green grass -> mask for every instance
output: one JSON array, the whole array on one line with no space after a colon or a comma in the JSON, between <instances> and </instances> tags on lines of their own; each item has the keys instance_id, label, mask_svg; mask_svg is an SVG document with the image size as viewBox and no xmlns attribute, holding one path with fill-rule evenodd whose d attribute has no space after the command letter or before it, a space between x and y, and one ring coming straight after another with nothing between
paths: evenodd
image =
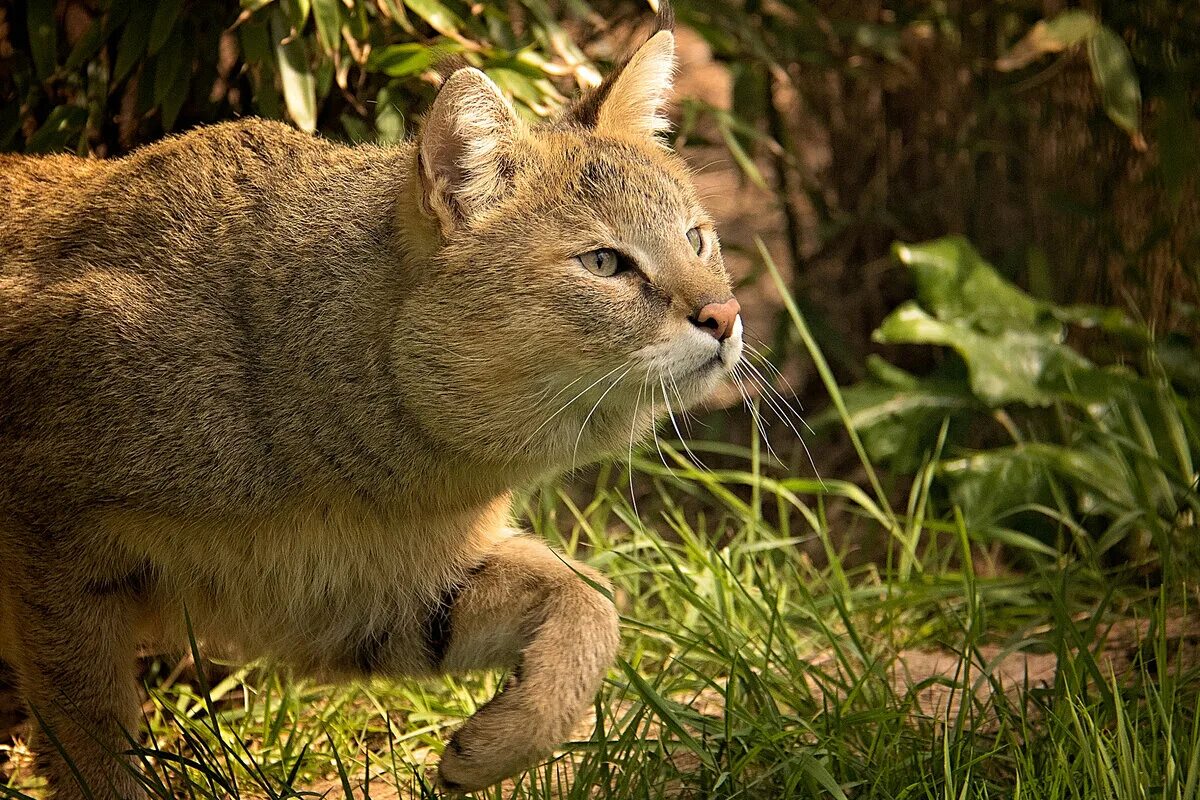
<instances>
[{"instance_id":1,"label":"green grass","mask_svg":"<svg viewBox=\"0 0 1200 800\"><path fill-rule=\"evenodd\" d=\"M936 514L927 473L919 474L908 497L892 501L866 461L868 489L835 479L799 478L774 465L756 441L749 449L693 441L691 450L735 467L710 471L695 467L678 442L661 441L661 450L595 471L588 486L546 486L524 499L522 509L531 529L571 554L585 558L613 579L624 621L621 659L595 703L596 727L553 760L477 797L548 798L1155 798L1200 799L1200 673L1195 656L1195 556L1181 530L1157 537L1155 570L1116 563L1104 536L1079 536L1085 524L1058 510L1063 532L1055 544L997 545L967 528L959 508ZM156 795L194 797L435 797L425 778L447 733L498 690L503 675L423 682L401 680L346 687L314 685L253 666L214 679L159 663L149 674L148 740L138 745ZM5 795L24 798L39 791L27 771L17 770ZM839 406L840 395L794 308L794 320ZM884 544L877 558L862 558L847 528ZM1027 655L1039 668L1026 675L1010 667ZM921 670L921 654L938 656L938 670ZM908 682L895 677L906 664L917 672ZM636 510L630 499L630 484L639 488Z\"/></svg>"},{"instance_id":2,"label":"green grass","mask_svg":"<svg viewBox=\"0 0 1200 800\"><path fill-rule=\"evenodd\" d=\"M534 531L589 560L614 579L624 615L622 660L595 704L600 723L590 738L569 744L560 759L522 775L514 787L477 794L491 798L677 797L1078 798L1200 798L1200 676L1168 631L1168 622L1192 613L1183 585L1154 589L1115 583L1081 557L1065 554L1015 575L976 574L969 534L950 520L928 520L892 553L918 552L916 560L848 568L825 520L827 501L851 490L832 481L814 499L811 480L770 479L757 468L709 473L687 468L680 457L670 473L657 461L634 462L658 490L640 503L656 514L640 522L622 490L628 483L616 469L603 471L589 504L580 507L562 490L547 489L525 504ZM496 691L500 676L430 682L397 681L342 688L312 685L249 668L206 687L199 680L152 681L147 755L163 786L190 797L288 797L313 786L339 797L384 796L384 786L401 786L401 796L430 796L417 775L446 733ZM891 678L898 653L924 648L953 653L942 673L925 678L952 702L933 714L916 701L926 684L898 685ZM994 686L983 646L1058 657L1050 684ZM1145 619L1149 629L1120 675L1105 669L1103 633L1112 619ZM803 508L804 527L767 522L788 506ZM818 567L799 544L817 541L830 562ZM703 512L684 512L679 497L704 499Z\"/></svg>"}]
</instances>

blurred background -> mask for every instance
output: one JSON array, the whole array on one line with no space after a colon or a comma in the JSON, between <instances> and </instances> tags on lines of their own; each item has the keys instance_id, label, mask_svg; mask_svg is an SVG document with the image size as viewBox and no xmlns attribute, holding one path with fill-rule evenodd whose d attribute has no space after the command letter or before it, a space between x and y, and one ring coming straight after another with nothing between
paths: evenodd
<instances>
[{"instance_id":1,"label":"blurred background","mask_svg":"<svg viewBox=\"0 0 1200 800\"><path fill-rule=\"evenodd\" d=\"M529 502L531 523L581 524L589 498L620 487L639 514L604 519L627 530L677 504L709 542L728 543L764 524L820 568L876 564L884 582L907 580L929 556L945 571L969 561L978 575L1028 575L1042 603L1068 562L1086 564L1090 590L1043 605L1040 619L1068 619L1116 585L1182 602L1195 590L1200 437L1200 3L1193 0L911 0L678 0L679 71L672 106L674 144L690 164L717 225L757 354L737 387L663 437L664 456L630 457L629 475L604 467ZM113 158L170 133L248 114L276 118L336 140L397 142L413 134L439 83L436 64L452 56L484 69L530 119L551 115L645 38L655 4L598 0L29 0L0 2L0 150ZM959 531L967 549L938 555L937 540ZM727 497L691 469L697 460L715 469Z\"/></svg>"}]
</instances>

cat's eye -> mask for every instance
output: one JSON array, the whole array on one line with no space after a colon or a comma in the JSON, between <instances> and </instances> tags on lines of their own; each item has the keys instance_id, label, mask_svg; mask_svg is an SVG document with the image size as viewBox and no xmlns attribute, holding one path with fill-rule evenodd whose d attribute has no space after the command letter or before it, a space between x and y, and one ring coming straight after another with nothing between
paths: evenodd
<instances>
[{"instance_id":1,"label":"cat's eye","mask_svg":"<svg viewBox=\"0 0 1200 800\"><path fill-rule=\"evenodd\" d=\"M625 258L615 250L608 248L600 248L575 257L584 267L594 274L601 277L611 277L625 270L627 266Z\"/></svg>"},{"instance_id":2,"label":"cat's eye","mask_svg":"<svg viewBox=\"0 0 1200 800\"><path fill-rule=\"evenodd\" d=\"M688 231L686 235L689 242L692 246L697 255L702 254L704 247L704 239L699 227L694 227Z\"/></svg>"}]
</instances>

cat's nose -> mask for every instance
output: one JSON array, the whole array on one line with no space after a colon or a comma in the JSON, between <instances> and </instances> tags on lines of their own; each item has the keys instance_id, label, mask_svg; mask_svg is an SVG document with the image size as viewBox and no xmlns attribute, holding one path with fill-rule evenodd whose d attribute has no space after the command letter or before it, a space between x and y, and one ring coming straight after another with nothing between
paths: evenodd
<instances>
[{"instance_id":1,"label":"cat's nose","mask_svg":"<svg viewBox=\"0 0 1200 800\"><path fill-rule=\"evenodd\" d=\"M692 323L702 330L709 333L720 342L725 341L732 334L734 326L740 312L740 305L736 299L732 298L722 303L709 303L700 308L690 319Z\"/></svg>"}]
</instances>

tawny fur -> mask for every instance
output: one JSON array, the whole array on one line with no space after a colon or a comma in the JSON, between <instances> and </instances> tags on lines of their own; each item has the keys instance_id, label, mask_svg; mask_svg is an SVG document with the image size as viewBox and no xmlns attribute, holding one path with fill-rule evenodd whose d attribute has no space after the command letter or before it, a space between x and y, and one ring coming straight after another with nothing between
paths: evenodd
<instances>
[{"instance_id":1,"label":"tawny fur","mask_svg":"<svg viewBox=\"0 0 1200 800\"><path fill-rule=\"evenodd\" d=\"M246 657L269 656L307 674L396 676L515 666L510 685L456 733L440 764L440 778L449 788L479 789L537 761L561 741L588 705L617 649L617 616L597 574L511 529L510 491L627 446L647 435L662 409L654 384L668 374L691 402L712 388L740 350L740 341L716 345L687 320L700 306L731 296L715 237L680 162L653 138L672 62L670 33L659 33L600 94L551 124L526 126L483 74L465 69L447 79L418 141L393 148L339 146L270 122L248 120L201 129L148 146L119 161L0 156L0 642L34 714L68 753L75 770L48 744L38 755L57 799L82 797L81 777L95 797L139 797L137 773L118 756L138 727L133 653L142 640L181 646L189 616L204 647ZM573 256L603 246L636 254L641 275L604 278L586 272ZM685 236L692 225L706 230L707 249L698 256Z\"/></svg>"}]
</instances>

